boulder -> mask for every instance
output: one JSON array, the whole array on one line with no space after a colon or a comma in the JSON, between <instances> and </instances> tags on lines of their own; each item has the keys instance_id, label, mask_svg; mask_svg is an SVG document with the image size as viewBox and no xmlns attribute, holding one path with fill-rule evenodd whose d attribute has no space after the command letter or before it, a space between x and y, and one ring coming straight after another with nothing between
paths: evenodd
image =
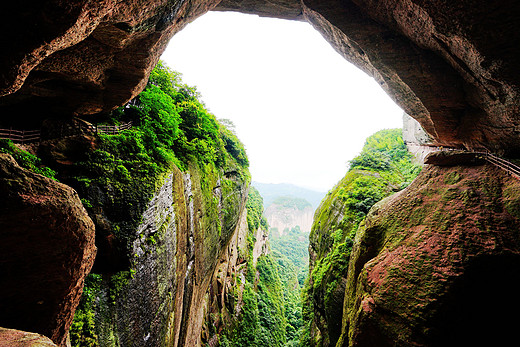
<instances>
[{"instance_id":1,"label":"boulder","mask_svg":"<svg viewBox=\"0 0 520 347\"><path fill-rule=\"evenodd\" d=\"M6 154L0 154L0 233L1 241L0 249L0 326L36 332L49 337L58 345L64 345L75 310L81 297L84 279L91 269L96 252L94 226L75 191L67 186L19 167L12 157Z\"/></svg>"}]
</instances>

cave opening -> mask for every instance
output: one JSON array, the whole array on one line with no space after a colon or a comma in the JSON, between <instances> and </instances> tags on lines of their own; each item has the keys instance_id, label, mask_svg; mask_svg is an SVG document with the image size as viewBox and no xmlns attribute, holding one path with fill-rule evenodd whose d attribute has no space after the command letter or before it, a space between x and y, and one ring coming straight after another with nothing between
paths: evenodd
<instances>
[{"instance_id":1,"label":"cave opening","mask_svg":"<svg viewBox=\"0 0 520 347\"><path fill-rule=\"evenodd\" d=\"M180 72L185 83L196 86L208 108L219 119L229 119L233 122L238 136L244 142L250 158L250 170L254 181L265 183L290 183L324 193L332 188L344 175L349 161L360 152L366 138L381 129L403 127L403 112L374 79L346 60L307 22L269 18L233 12L209 12L193 22L173 37L161 59L174 70Z\"/></svg>"}]
</instances>

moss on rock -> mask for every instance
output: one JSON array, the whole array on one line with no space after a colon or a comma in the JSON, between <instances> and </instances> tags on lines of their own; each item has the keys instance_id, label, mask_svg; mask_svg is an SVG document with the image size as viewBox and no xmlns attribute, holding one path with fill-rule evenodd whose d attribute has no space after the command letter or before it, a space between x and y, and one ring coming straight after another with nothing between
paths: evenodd
<instances>
[{"instance_id":1,"label":"moss on rock","mask_svg":"<svg viewBox=\"0 0 520 347\"><path fill-rule=\"evenodd\" d=\"M520 257L520 236L517 231L520 226L517 211L520 181L510 177L498 168L487 166L428 167L406 190L391 197L374 207L358 231L348 271L342 335L338 346L418 346L438 346L479 343L503 340L495 331L509 334L502 326L509 326L504 310L495 305L488 306L487 301L493 300L493 294L502 292L511 307L520 307L517 296L507 296L511 291L503 279L497 279L495 285L477 284L472 273L480 266L484 277L494 272L501 273L504 267L515 273ZM460 304L479 295L481 303L472 303L493 318L489 321L484 316L476 317L470 305ZM488 271L486 263L493 264L492 259L502 258L506 255L508 260L503 262L503 266ZM484 286L491 296L478 294ZM520 282L515 279L509 284L517 289ZM479 337L467 333L479 329Z\"/></svg>"}]
</instances>

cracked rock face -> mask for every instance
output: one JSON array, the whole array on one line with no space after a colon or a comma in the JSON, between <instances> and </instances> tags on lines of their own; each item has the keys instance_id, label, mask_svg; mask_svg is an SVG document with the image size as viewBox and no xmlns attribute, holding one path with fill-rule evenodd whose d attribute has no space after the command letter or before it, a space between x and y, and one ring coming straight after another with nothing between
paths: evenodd
<instances>
[{"instance_id":1,"label":"cracked rock face","mask_svg":"<svg viewBox=\"0 0 520 347\"><path fill-rule=\"evenodd\" d=\"M209 10L235 11L296 20L308 20L347 59L375 78L380 84L407 113L417 119L438 144L472 148L483 148L515 155L520 152L518 110L520 37L517 18L520 14L520 4L512 0L493 2L481 0L466 0L454 2L446 0L319 0L222 0L185 0L77 1L49 0L45 1L15 2L7 4L0 22L5 32L0 60L0 99L1 123L9 123L9 117L16 114L35 122L49 114L86 115L109 110L123 104L141 91L149 73L172 36L186 24Z\"/></svg>"},{"instance_id":2,"label":"cracked rock face","mask_svg":"<svg viewBox=\"0 0 520 347\"><path fill-rule=\"evenodd\" d=\"M71 188L55 181L20 168L8 154L0 154L0 234L2 241L0 245L0 326L25 330L42 334L50 338L58 345L64 345L73 316L81 296L84 279L92 267L96 251L94 240L94 226L75 191Z\"/></svg>"}]
</instances>

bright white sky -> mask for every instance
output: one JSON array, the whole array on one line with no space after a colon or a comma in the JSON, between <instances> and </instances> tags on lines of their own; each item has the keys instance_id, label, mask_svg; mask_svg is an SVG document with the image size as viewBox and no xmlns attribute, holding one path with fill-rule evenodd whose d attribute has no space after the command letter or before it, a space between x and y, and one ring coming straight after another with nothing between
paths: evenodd
<instances>
[{"instance_id":1,"label":"bright white sky","mask_svg":"<svg viewBox=\"0 0 520 347\"><path fill-rule=\"evenodd\" d=\"M374 80L342 58L309 24L234 13L209 12L189 25L172 39L162 58L171 68L182 73L184 83L196 86L209 110L218 118L228 118L234 122L238 136L245 145L249 158L253 180L265 183L289 183L321 191L328 191L345 175L348 161L360 152L366 138L380 129L402 127L402 111L385 93Z\"/></svg>"}]
</instances>

